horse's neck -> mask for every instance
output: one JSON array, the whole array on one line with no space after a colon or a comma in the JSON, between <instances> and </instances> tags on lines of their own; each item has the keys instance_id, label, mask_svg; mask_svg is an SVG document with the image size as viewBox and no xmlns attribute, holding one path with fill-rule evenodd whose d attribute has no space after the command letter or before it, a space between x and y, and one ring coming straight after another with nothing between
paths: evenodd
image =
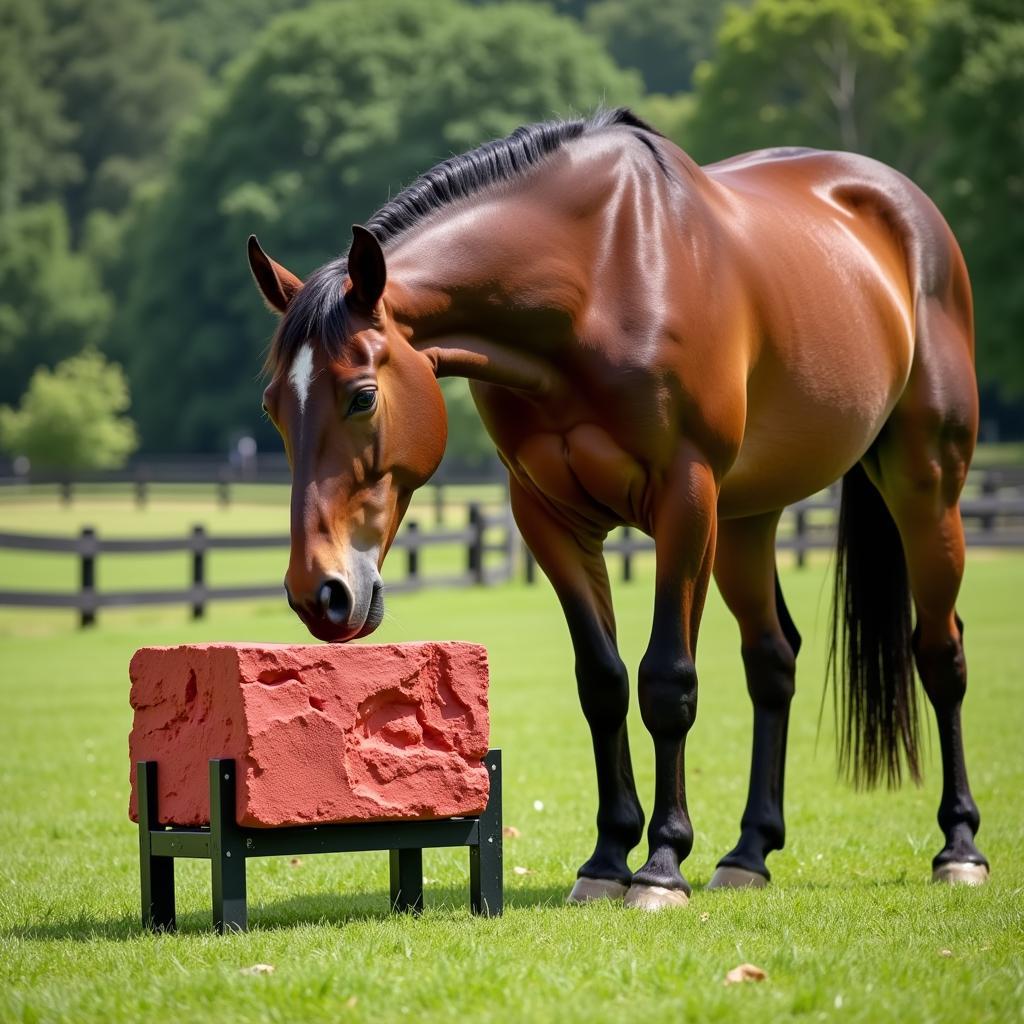
<instances>
[{"instance_id":1,"label":"horse's neck","mask_svg":"<svg viewBox=\"0 0 1024 1024\"><path fill-rule=\"evenodd\" d=\"M678 174L665 175L644 145L611 134L574 145L572 159L556 161L523 182L447 208L399 238L387 253L389 284L386 295L396 320L413 346L428 354L440 375L459 375L517 388L555 393L561 386L559 366L571 365L581 323L615 322L637 302L634 267L620 255L650 250L653 221L669 232L670 222L683 223L698 237L705 219L702 195L708 185L704 173L677 149ZM710 246L693 245L694 252L712 251Z\"/></svg>"},{"instance_id":2,"label":"horse's neck","mask_svg":"<svg viewBox=\"0 0 1024 1024\"><path fill-rule=\"evenodd\" d=\"M482 212L455 212L449 220L436 221L388 254L388 287L385 298L391 315L410 344L430 358L439 376L462 376L523 390L552 393L559 385L551 357L572 341L571 314L565 307L572 301L572 286L554 272L545 271L561 259L550 233L542 230L543 219L550 224L556 215L530 202L507 210L501 203L490 203ZM523 231L517 217L537 217L537 231Z\"/></svg>"}]
</instances>

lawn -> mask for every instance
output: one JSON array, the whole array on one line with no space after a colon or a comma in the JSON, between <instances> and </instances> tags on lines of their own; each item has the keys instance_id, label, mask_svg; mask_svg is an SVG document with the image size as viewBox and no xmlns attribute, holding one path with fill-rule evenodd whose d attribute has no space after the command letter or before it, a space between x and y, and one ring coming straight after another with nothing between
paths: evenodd
<instances>
[{"instance_id":1,"label":"lawn","mask_svg":"<svg viewBox=\"0 0 1024 1024\"><path fill-rule=\"evenodd\" d=\"M70 614L0 612L0 1021L382 1021L707 1020L1020 1021L1024 997L1024 790L1021 591L1024 556L976 554L961 598L972 674L964 725L972 783L984 819L979 843L994 865L992 882L978 890L930 886L930 859L942 843L935 821L940 773L934 739L926 785L893 793L856 794L834 781L830 722L816 735L823 674L827 579L825 562L782 572L789 603L804 635L790 743L786 849L770 859L775 881L765 892L705 892L701 888L736 837L748 769L750 717L733 625L716 594L710 598L700 647L700 714L686 753L696 845L684 869L696 888L689 909L654 916L612 905L563 906L577 866L592 850L595 801L589 738L576 701L570 653L555 601L545 584L393 596L377 640L468 639L488 645L492 669L493 744L505 750L505 821L521 834L506 841L506 914L499 920L474 919L467 910L467 859L463 850L425 853L427 911L419 920L388 915L386 854L342 855L251 862L249 873L251 933L218 937L209 932L209 868L198 861L179 866L179 934L142 935L138 923L136 833L127 818L128 658L137 646L220 639L304 642L307 637L282 603L213 606L206 621L190 623L183 608L104 613L98 629L78 632ZM649 624L650 578L646 561L635 582L616 589L623 652L632 667L639 661ZM649 809L652 778L649 745L634 707L632 744L641 794ZM747 960L769 974L762 984L723 986L725 972ZM268 976L241 973L256 962L275 966Z\"/></svg>"}]
</instances>

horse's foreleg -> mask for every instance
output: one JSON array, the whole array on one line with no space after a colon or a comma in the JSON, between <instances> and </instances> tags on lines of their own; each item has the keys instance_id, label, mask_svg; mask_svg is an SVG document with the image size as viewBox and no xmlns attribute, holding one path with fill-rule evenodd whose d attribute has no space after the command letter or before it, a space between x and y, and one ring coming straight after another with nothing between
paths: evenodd
<instances>
[{"instance_id":1,"label":"horse's foreleg","mask_svg":"<svg viewBox=\"0 0 1024 1024\"><path fill-rule=\"evenodd\" d=\"M610 590L602 552L602 537L571 529L554 517L548 508L512 481L511 496L514 515L526 543L553 586L563 608L575 652L577 686L581 705L592 734L598 789L597 842L592 856L583 865L568 900L581 903L600 897L621 898L632 879L626 856L641 840L644 818L635 789L625 722L628 708L628 675L617 650Z\"/></svg>"},{"instance_id":2,"label":"horse's foreleg","mask_svg":"<svg viewBox=\"0 0 1024 1024\"><path fill-rule=\"evenodd\" d=\"M775 532L780 513L774 512L760 516L720 523L714 573L720 593L739 624L748 691L753 705L753 740L748 797L742 818L740 841L719 863L708 888L762 886L770 879L765 859L769 852L783 848L785 837L783 798L786 748L790 705L795 686L795 659L801 640L786 608L775 572Z\"/></svg>"},{"instance_id":3,"label":"horse's foreleg","mask_svg":"<svg viewBox=\"0 0 1024 1024\"><path fill-rule=\"evenodd\" d=\"M717 488L709 467L691 458L681 458L662 493L655 517L656 574L655 605L651 638L639 670L639 700L643 720L653 739L655 758L655 797L648 833L649 850L647 862L634 874L626 904L652 910L686 903L691 889L678 867L692 847L693 834L686 803L684 760L685 739L696 715L697 679L694 663L698 627L714 558Z\"/></svg>"}]
</instances>

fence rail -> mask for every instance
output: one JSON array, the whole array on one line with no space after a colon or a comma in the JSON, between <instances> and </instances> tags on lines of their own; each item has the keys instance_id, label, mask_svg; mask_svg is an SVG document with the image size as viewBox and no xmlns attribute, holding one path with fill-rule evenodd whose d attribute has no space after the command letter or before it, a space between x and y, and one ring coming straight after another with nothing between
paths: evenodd
<instances>
[{"instance_id":1,"label":"fence rail","mask_svg":"<svg viewBox=\"0 0 1024 1024\"><path fill-rule=\"evenodd\" d=\"M87 526L75 538L0 532L0 549L71 554L79 560L79 588L73 591L0 590L0 606L78 610L82 626L92 625L101 608L186 603L195 618L201 618L209 602L283 596L281 583L217 586L208 583L208 554L218 550L252 550L288 547L287 535L210 535L199 525L184 536L149 538L106 538ZM467 526L423 531L417 521L409 521L395 540L392 549L405 552L406 577L388 584L389 593L425 588L488 585L512 579L518 572L522 552L522 572L527 583L537 579L535 562L519 537L508 509L493 513L476 503L469 505ZM190 558L191 584L185 588L100 590L97 585L97 561L100 555L157 554L183 552ZM1024 548L1024 497L996 492L961 501L968 545L992 548ZM795 504L787 510L777 541L777 549L793 552L798 566L804 566L809 552L833 547L837 497L831 493ZM613 534L604 545L606 554L620 559L622 581L633 579L636 556L654 551L652 539L627 527ZM421 555L424 549L444 545L464 548L464 571L439 575L423 575Z\"/></svg>"}]
</instances>

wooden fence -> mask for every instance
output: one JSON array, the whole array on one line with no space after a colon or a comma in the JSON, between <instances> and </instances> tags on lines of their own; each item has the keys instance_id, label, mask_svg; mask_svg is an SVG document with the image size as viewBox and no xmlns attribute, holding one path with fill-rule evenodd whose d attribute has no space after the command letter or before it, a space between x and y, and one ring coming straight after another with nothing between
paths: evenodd
<instances>
[{"instance_id":1,"label":"wooden fence","mask_svg":"<svg viewBox=\"0 0 1024 1024\"><path fill-rule=\"evenodd\" d=\"M209 535L201 525L183 537L125 539L104 538L92 527L83 528L78 537L58 537L0 532L0 549L71 554L79 559L79 588L75 591L0 590L0 606L78 610L82 626L94 625L100 608L166 604L188 604L194 618L201 618L209 601L284 597L283 584L213 586L208 583L208 555L216 550L286 549L290 543L288 535ZM388 585L388 592L401 592L430 587L455 587L493 584L510 580L517 562L518 536L508 512L493 514L474 504L469 506L467 527L421 531L416 521L408 521L391 549L406 552L406 577ZM185 588L101 591L97 586L97 561L100 555L161 554L185 552L190 560L191 584ZM442 545L464 548L464 572L425 576L421 571L422 549ZM493 552L502 556L494 566ZM501 530L499 539L493 539L494 530Z\"/></svg>"},{"instance_id":2,"label":"wooden fence","mask_svg":"<svg viewBox=\"0 0 1024 1024\"><path fill-rule=\"evenodd\" d=\"M207 559L211 550L287 549L290 539L284 535L210 536L201 525L183 537L119 539L101 537L94 528L84 528L78 537L58 537L0 532L0 549L66 553L79 559L79 587L77 591L0 590L0 605L35 608L67 608L77 610L83 627L95 623L99 608L163 604L188 604L195 618L202 617L209 601L283 597L282 584L215 586L208 584ZM527 583L537 579L535 562L521 541L508 510L493 514L478 504L468 505L468 524L463 528L422 530L416 521L408 521L393 545L393 551L405 551L405 576L387 584L388 593L431 587L456 587L493 584L513 579L521 569ZM186 552L191 564L191 584L183 589L99 590L96 568L99 555L152 554ZM996 493L960 502L970 546L993 548L1024 548L1024 496ZM805 566L808 552L833 548L837 495L830 493L790 506L780 525L776 548L793 552L797 566ZM654 551L648 536L627 528L615 532L605 544L605 553L619 559L621 580L632 580L636 556ZM446 575L423 575L420 554L426 548L444 545L464 548L464 571Z\"/></svg>"}]
</instances>

